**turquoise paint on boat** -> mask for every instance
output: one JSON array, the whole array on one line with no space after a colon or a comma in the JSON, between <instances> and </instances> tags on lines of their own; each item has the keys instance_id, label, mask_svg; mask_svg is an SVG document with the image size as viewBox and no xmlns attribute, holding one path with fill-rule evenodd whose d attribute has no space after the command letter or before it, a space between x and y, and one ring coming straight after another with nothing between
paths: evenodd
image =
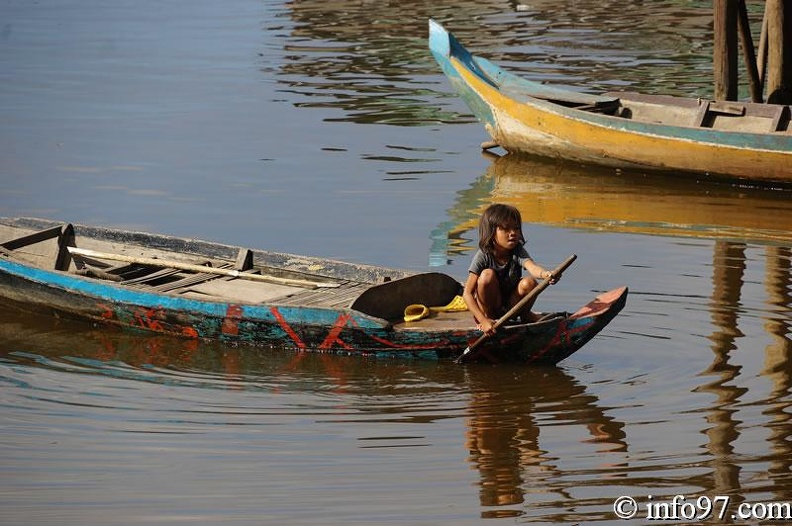
<instances>
[{"instance_id":1,"label":"turquoise paint on boat","mask_svg":"<svg viewBox=\"0 0 792 526\"><path fill-rule=\"evenodd\" d=\"M462 286L450 276L436 272L420 274L307 257L257 251L194 240L22 218L0 220L0 247L0 300L31 311L89 320L100 328L105 324L183 337L209 339L298 350L410 359L453 359L481 335L468 312L435 312L433 319L403 322L405 306L418 302L440 307L450 304ZM624 286L600 295L573 314L560 313L541 323L515 323L487 340L480 348L486 361L554 364L571 355L607 325L624 307L628 293ZM198 259L226 268L247 252L260 262L229 276L204 271L200 265L163 274L161 270L182 261ZM64 254L67 247L84 245L106 249L92 252L91 259L68 261L52 255L52 247L30 248L44 242L57 243L55 253ZM95 258L130 260L134 263L114 267ZM259 273L255 281L241 274L248 271ZM290 280L283 275L301 276L310 280ZM343 284L349 285L334 296L334 290ZM52 269L55 259L62 268ZM134 258L127 254L149 254ZM323 268L324 274L310 273Z\"/></svg>"},{"instance_id":2,"label":"turquoise paint on boat","mask_svg":"<svg viewBox=\"0 0 792 526\"><path fill-rule=\"evenodd\" d=\"M508 151L528 153L620 168L696 174L700 176L726 177L772 184L792 184L792 110L788 107L746 103L733 103L744 112L738 115L724 102L624 93L594 95L537 83L511 74L484 58L472 55L455 37L435 21L429 20L429 45L432 53L454 89L483 124L494 140ZM664 123L664 115L681 115L682 123L670 118ZM657 118L643 117L647 107L656 113ZM702 125L694 124L701 114ZM755 127L767 127L761 133Z\"/></svg>"}]
</instances>

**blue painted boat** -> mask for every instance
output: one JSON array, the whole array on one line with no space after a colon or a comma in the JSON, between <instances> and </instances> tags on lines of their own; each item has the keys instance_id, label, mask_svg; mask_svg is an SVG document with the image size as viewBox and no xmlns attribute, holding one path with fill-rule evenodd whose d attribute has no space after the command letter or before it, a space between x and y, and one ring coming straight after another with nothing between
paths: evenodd
<instances>
[{"instance_id":1,"label":"blue painted boat","mask_svg":"<svg viewBox=\"0 0 792 526\"><path fill-rule=\"evenodd\" d=\"M494 142L483 145L488 148L498 145L509 151L639 171L663 171L786 185L792 183L792 113L789 106L720 101L625 92L612 92L599 95L574 92L523 79L504 70L482 57L474 56L463 47L455 37L435 21L429 20L429 47L450 83L485 127Z\"/></svg>"},{"instance_id":2,"label":"blue painted boat","mask_svg":"<svg viewBox=\"0 0 792 526\"><path fill-rule=\"evenodd\" d=\"M481 335L469 313L451 308L462 284L443 273L419 273L246 248L162 235L60 223L32 218L0 218L0 301L30 311L84 319L93 322L196 339L212 339L298 350L401 358L454 359ZM556 364L588 342L617 315L627 300L626 286L602 293L575 313L548 313L541 322L507 324L479 348L479 361ZM406 307L417 304L429 306L428 315L408 322L403 319Z\"/></svg>"}]
</instances>

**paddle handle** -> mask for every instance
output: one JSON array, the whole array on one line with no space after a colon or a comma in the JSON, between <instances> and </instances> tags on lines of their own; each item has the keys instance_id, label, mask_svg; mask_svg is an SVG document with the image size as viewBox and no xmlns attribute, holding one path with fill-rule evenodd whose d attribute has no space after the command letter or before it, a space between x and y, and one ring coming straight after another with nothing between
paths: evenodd
<instances>
[{"instance_id":1,"label":"paddle handle","mask_svg":"<svg viewBox=\"0 0 792 526\"><path fill-rule=\"evenodd\" d=\"M493 328L496 329L522 310L529 302L535 298L544 290L549 286L554 278L565 270L576 260L577 256L573 254L552 271L550 276L541 282L509 310L509 311L494 323Z\"/></svg>"},{"instance_id":2,"label":"paddle handle","mask_svg":"<svg viewBox=\"0 0 792 526\"><path fill-rule=\"evenodd\" d=\"M517 303L505 314L493 324L493 329L497 330L502 325L519 312L530 302L549 286L554 278L563 272L576 260L577 256L573 254L552 271L550 276L541 282ZM485 332L473 344L469 346L457 360L458 364L466 360L474 349L489 337Z\"/></svg>"}]
</instances>

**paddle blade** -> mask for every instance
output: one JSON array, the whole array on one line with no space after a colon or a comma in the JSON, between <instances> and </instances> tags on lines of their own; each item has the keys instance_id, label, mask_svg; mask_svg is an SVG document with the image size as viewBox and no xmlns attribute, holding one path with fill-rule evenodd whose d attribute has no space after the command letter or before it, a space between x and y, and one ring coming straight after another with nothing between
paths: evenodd
<instances>
[{"instance_id":1,"label":"paddle blade","mask_svg":"<svg viewBox=\"0 0 792 526\"><path fill-rule=\"evenodd\" d=\"M471 347L467 347L460 356L459 356L455 359L455 363L460 364L465 363L466 358L467 354L468 356L472 351Z\"/></svg>"}]
</instances>

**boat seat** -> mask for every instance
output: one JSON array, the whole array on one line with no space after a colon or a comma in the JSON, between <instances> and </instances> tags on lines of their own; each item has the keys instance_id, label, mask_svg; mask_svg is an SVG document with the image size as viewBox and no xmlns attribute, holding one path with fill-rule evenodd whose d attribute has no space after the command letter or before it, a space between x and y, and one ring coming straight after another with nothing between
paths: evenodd
<instances>
[{"instance_id":1,"label":"boat seat","mask_svg":"<svg viewBox=\"0 0 792 526\"><path fill-rule=\"evenodd\" d=\"M200 283L212 278L223 278L217 274L201 273L189 275L180 279L173 280L155 285L151 285L152 282L186 272L182 270L174 268L161 268L161 269L131 278L123 281L124 285L136 286L140 288L164 292ZM251 249L243 248L239 251L235 264L231 265L225 262L213 264L213 262L207 260L199 265L213 265L214 268L232 268L246 272L252 272L253 262L252 264L253 256ZM233 278L225 277L224 279L235 279Z\"/></svg>"},{"instance_id":2,"label":"boat seat","mask_svg":"<svg viewBox=\"0 0 792 526\"><path fill-rule=\"evenodd\" d=\"M721 114L721 115L744 116L746 113L746 108L744 104L734 102L722 101L715 101L701 100L698 111L695 116L692 125L694 127L712 127L716 115Z\"/></svg>"},{"instance_id":3,"label":"boat seat","mask_svg":"<svg viewBox=\"0 0 792 526\"><path fill-rule=\"evenodd\" d=\"M55 259L52 269L60 271L68 271L72 261L72 259L67 247L71 246L75 246L75 236L73 224L68 223L58 226L42 230L14 239L4 242L0 246L10 252L23 247L27 247L55 239ZM50 254L49 248L43 248L45 253Z\"/></svg>"},{"instance_id":4,"label":"boat seat","mask_svg":"<svg viewBox=\"0 0 792 526\"><path fill-rule=\"evenodd\" d=\"M338 288L321 288L296 291L276 300L277 305L287 305L320 307L345 308L356 298L367 289L371 287L371 284L352 281L342 282Z\"/></svg>"},{"instance_id":5,"label":"boat seat","mask_svg":"<svg viewBox=\"0 0 792 526\"><path fill-rule=\"evenodd\" d=\"M241 248L238 253L234 268L240 271L250 271L253 267L253 253L250 249L246 248Z\"/></svg>"},{"instance_id":6,"label":"boat seat","mask_svg":"<svg viewBox=\"0 0 792 526\"><path fill-rule=\"evenodd\" d=\"M792 127L790 127L790 106L779 106L776 110L771 122L770 132L788 131L792 131Z\"/></svg>"}]
</instances>

